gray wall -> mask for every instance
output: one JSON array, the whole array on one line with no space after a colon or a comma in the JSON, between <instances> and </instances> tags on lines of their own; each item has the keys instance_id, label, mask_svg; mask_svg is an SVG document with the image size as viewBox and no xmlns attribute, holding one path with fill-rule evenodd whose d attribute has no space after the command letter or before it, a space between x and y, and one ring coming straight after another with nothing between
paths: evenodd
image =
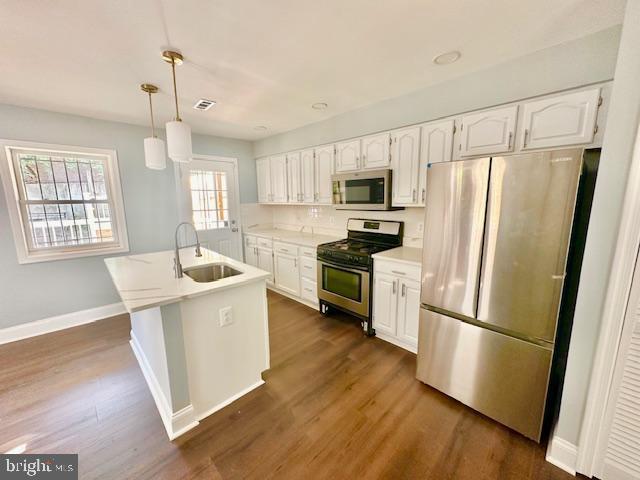
<instances>
[{"instance_id":1,"label":"gray wall","mask_svg":"<svg viewBox=\"0 0 640 480\"><path fill-rule=\"evenodd\" d=\"M588 233L578 295L560 414L556 432L558 436L574 444L578 443L595 352L609 277L618 233L628 171L632 160L634 144L640 118L640 56L637 49L640 44L640 2L630 1L627 5L606 129Z\"/></svg>"},{"instance_id":2,"label":"gray wall","mask_svg":"<svg viewBox=\"0 0 640 480\"><path fill-rule=\"evenodd\" d=\"M173 232L177 221L177 211L173 171L170 163L165 171L153 171L144 167L143 140L150 133L147 128L131 125L0 104L0 138L113 149L117 150L123 191L129 240L132 254L171 248ZM18 264L4 193L0 184L0 328L118 302L118 297L103 262L103 257L92 257L24 265ZM257 200L255 167L251 142L238 140L194 135L193 144L195 153L237 157L239 161L240 185L241 202L253 202Z\"/></svg>"},{"instance_id":3,"label":"gray wall","mask_svg":"<svg viewBox=\"0 0 640 480\"><path fill-rule=\"evenodd\" d=\"M477 109L583 85L608 80L613 77L621 27L613 27L572 42L559 45L480 71L420 90L414 93L384 101L288 132L266 138L254 144L256 156L271 154L325 143L416 123Z\"/></svg>"}]
</instances>

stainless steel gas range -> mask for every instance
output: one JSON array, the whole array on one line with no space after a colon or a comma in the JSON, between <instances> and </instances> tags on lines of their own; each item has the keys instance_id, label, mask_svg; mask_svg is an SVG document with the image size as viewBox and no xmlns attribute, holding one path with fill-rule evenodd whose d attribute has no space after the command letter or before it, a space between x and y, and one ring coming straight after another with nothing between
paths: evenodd
<instances>
[{"instance_id":1,"label":"stainless steel gas range","mask_svg":"<svg viewBox=\"0 0 640 480\"><path fill-rule=\"evenodd\" d=\"M375 332L372 322L371 299L373 267L372 254L385 250L401 246L403 234L403 222L360 219L348 219L348 239L319 245L317 251L318 268L317 273L318 296L320 301L320 312L327 314L331 307L352 314L361 320L364 324L367 335L372 336Z\"/></svg>"}]
</instances>

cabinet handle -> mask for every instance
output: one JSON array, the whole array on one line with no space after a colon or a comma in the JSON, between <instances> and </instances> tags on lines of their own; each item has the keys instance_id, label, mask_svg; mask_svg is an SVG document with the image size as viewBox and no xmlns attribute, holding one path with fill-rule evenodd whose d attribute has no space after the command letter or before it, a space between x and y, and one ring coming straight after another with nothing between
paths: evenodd
<instances>
[{"instance_id":1,"label":"cabinet handle","mask_svg":"<svg viewBox=\"0 0 640 480\"><path fill-rule=\"evenodd\" d=\"M417 192L415 188L412 191L412 201L415 202L417 201Z\"/></svg>"},{"instance_id":2,"label":"cabinet handle","mask_svg":"<svg viewBox=\"0 0 640 480\"><path fill-rule=\"evenodd\" d=\"M305 265L304 268L307 269L311 270L313 268L311 266Z\"/></svg>"},{"instance_id":3,"label":"cabinet handle","mask_svg":"<svg viewBox=\"0 0 640 480\"><path fill-rule=\"evenodd\" d=\"M508 141L508 149L511 149L511 145L513 134L513 132L509 132Z\"/></svg>"},{"instance_id":4,"label":"cabinet handle","mask_svg":"<svg viewBox=\"0 0 640 480\"><path fill-rule=\"evenodd\" d=\"M294 268L297 268L297 260L298 259L294 258Z\"/></svg>"},{"instance_id":5,"label":"cabinet handle","mask_svg":"<svg viewBox=\"0 0 640 480\"><path fill-rule=\"evenodd\" d=\"M362 159L363 165L366 161L366 154L363 154L362 157Z\"/></svg>"},{"instance_id":6,"label":"cabinet handle","mask_svg":"<svg viewBox=\"0 0 640 480\"><path fill-rule=\"evenodd\" d=\"M407 273L402 271L391 270L392 273L399 275L404 275Z\"/></svg>"},{"instance_id":7,"label":"cabinet handle","mask_svg":"<svg viewBox=\"0 0 640 480\"><path fill-rule=\"evenodd\" d=\"M529 134L528 129L525 129L524 134L523 144L523 148L526 148L527 142L528 132Z\"/></svg>"},{"instance_id":8,"label":"cabinet handle","mask_svg":"<svg viewBox=\"0 0 640 480\"><path fill-rule=\"evenodd\" d=\"M424 203L426 200L426 190L424 187L422 190L422 202Z\"/></svg>"},{"instance_id":9,"label":"cabinet handle","mask_svg":"<svg viewBox=\"0 0 640 480\"><path fill-rule=\"evenodd\" d=\"M396 282L394 279L393 284L393 288L392 293L395 294L396 294Z\"/></svg>"},{"instance_id":10,"label":"cabinet handle","mask_svg":"<svg viewBox=\"0 0 640 480\"><path fill-rule=\"evenodd\" d=\"M406 286L403 282L402 287L401 296L404 297L405 295L406 290Z\"/></svg>"}]
</instances>

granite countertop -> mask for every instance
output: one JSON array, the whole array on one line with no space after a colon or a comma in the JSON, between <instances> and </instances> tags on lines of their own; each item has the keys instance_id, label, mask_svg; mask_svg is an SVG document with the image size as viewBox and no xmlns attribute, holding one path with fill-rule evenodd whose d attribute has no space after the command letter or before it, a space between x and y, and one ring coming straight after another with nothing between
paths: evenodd
<instances>
[{"instance_id":1,"label":"granite countertop","mask_svg":"<svg viewBox=\"0 0 640 480\"><path fill-rule=\"evenodd\" d=\"M276 241L280 241L314 248L318 246L319 244L331 242L345 238L337 236L320 234L313 234L306 232L302 232L291 230L272 228L266 228L256 227L258 228L247 229L243 233L272 239Z\"/></svg>"},{"instance_id":2,"label":"granite countertop","mask_svg":"<svg viewBox=\"0 0 640 480\"><path fill-rule=\"evenodd\" d=\"M177 302L189 298L239 286L247 283L265 279L271 275L267 272L204 248L201 257L195 257L195 247L180 249L180 258L183 269L220 263L226 264L243 273L207 283L198 283L185 274L182 278L176 278L173 267L174 257L174 250L144 254L113 257L104 260L113 281L126 309L130 313Z\"/></svg>"},{"instance_id":3,"label":"granite countertop","mask_svg":"<svg viewBox=\"0 0 640 480\"><path fill-rule=\"evenodd\" d=\"M403 246L383 251L372 255L374 259L386 260L421 266L422 260L422 249L420 248Z\"/></svg>"}]
</instances>

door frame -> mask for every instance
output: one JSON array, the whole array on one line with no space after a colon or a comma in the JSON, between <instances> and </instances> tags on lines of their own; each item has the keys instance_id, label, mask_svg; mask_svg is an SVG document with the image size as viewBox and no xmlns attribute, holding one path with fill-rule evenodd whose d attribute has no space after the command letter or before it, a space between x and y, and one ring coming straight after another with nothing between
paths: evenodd
<instances>
[{"instance_id":1,"label":"door frame","mask_svg":"<svg viewBox=\"0 0 640 480\"><path fill-rule=\"evenodd\" d=\"M242 239L243 237L243 225L240 207L240 197L238 159L234 157L227 157L215 155L193 154L192 160L217 161L232 164L235 179L234 186L236 192L234 204L238 217L237 222L238 234L236 242L241 256L244 260L244 252ZM178 222L183 221L182 217L184 209L184 201L181 182L181 173L180 168L182 164L178 162L173 162L177 204L178 208Z\"/></svg>"},{"instance_id":2,"label":"door frame","mask_svg":"<svg viewBox=\"0 0 640 480\"><path fill-rule=\"evenodd\" d=\"M580 433L577 454L576 471L590 477L600 473L601 461L600 450L606 441L605 432L601 432L604 423L608 400L610 396L618 349L621 339L622 330L626 315L640 241L640 127L636 133L633 156L629 172L614 257L610 273L595 357L588 390L587 400Z\"/></svg>"}]
</instances>

